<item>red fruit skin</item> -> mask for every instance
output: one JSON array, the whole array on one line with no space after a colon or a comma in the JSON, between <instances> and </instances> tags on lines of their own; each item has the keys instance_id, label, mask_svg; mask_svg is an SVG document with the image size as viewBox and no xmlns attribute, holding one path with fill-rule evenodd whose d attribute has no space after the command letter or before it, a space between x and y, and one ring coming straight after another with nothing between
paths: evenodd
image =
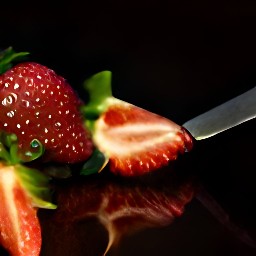
<instances>
[{"instance_id":1,"label":"red fruit skin","mask_svg":"<svg viewBox=\"0 0 256 256\"><path fill-rule=\"evenodd\" d=\"M38 139L44 146L46 150L44 158L50 161L69 163L74 163L86 160L91 154L93 146L90 137L83 124L83 120L79 110L81 102L67 81L48 68L37 63L27 62L18 65L9 70L0 77L0 102L1 106L0 119L0 130L10 133L15 133L18 138L20 155L22 155L26 152L31 150L30 143L33 139Z\"/></svg>"},{"instance_id":2,"label":"red fruit skin","mask_svg":"<svg viewBox=\"0 0 256 256\"><path fill-rule=\"evenodd\" d=\"M41 244L41 230L39 221L37 217L37 209L32 206L31 200L15 178L13 167L3 167L1 164L0 175L0 244L13 256L37 256L40 254Z\"/></svg>"},{"instance_id":3,"label":"red fruit skin","mask_svg":"<svg viewBox=\"0 0 256 256\"><path fill-rule=\"evenodd\" d=\"M95 143L102 152L106 152L110 159L110 168L113 173L125 176L134 176L141 175L160 168L167 165L169 162L177 159L178 155L191 150L193 146L193 137L184 128L169 120L163 117L128 103L116 100L107 110L96 123Z\"/></svg>"}]
</instances>

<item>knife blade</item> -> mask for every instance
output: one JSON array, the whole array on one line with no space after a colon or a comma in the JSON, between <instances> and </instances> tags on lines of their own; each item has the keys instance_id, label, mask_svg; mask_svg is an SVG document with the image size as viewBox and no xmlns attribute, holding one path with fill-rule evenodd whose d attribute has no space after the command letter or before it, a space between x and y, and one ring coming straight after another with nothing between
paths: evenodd
<instances>
[{"instance_id":1,"label":"knife blade","mask_svg":"<svg viewBox=\"0 0 256 256\"><path fill-rule=\"evenodd\" d=\"M183 125L191 134L196 140L200 140L208 138L217 134L221 132L231 128L256 117L256 86L248 91L220 105L192 119L184 123Z\"/></svg>"}]
</instances>

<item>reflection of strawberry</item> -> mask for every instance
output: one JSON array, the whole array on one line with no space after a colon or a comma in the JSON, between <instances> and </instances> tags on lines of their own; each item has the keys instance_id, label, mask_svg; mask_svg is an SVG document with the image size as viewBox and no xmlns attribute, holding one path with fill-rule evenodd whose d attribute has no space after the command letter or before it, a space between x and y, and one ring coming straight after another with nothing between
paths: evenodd
<instances>
[{"instance_id":1,"label":"reflection of strawberry","mask_svg":"<svg viewBox=\"0 0 256 256\"><path fill-rule=\"evenodd\" d=\"M90 79L86 85L91 97L91 102L84 108L84 112L92 116L96 113L99 117L93 124L93 139L98 148L109 158L111 170L116 173L119 173L125 176L131 176L143 174L160 168L165 165L170 161L176 159L179 153L183 153L192 149L192 137L188 134L186 130L173 122L167 119L140 108L128 103L112 97L110 86L110 72L101 72Z\"/></svg>"},{"instance_id":2,"label":"reflection of strawberry","mask_svg":"<svg viewBox=\"0 0 256 256\"><path fill-rule=\"evenodd\" d=\"M92 145L88 134L83 125L83 121L79 112L79 108L81 103L69 84L62 78L46 67L35 63L22 63L5 72L0 78L0 101L1 105L0 120L0 130L17 135L20 157L27 155L31 150L31 141L35 139L39 140L46 149L45 156L48 160L59 162L63 162L72 163L86 160L90 155L92 151Z\"/></svg>"},{"instance_id":3,"label":"reflection of strawberry","mask_svg":"<svg viewBox=\"0 0 256 256\"><path fill-rule=\"evenodd\" d=\"M132 233L145 228L156 227L161 227L169 225L175 218L181 216L184 210L184 206L192 199L194 191L194 187L191 181L181 181L181 183L173 179L170 183L162 184L160 189L153 185L148 186L135 182L124 183L119 181L101 180L85 180L77 182L71 182L65 186L57 188L57 199L59 206L57 210L53 212L53 219L47 219L51 226L60 223L62 228L66 230L77 222L86 220L88 218L96 217L105 227L108 231L109 235L109 243L108 250L112 243L118 243L119 239L124 235ZM58 239L61 240L61 233ZM54 232L58 233L58 229Z\"/></svg>"},{"instance_id":4,"label":"reflection of strawberry","mask_svg":"<svg viewBox=\"0 0 256 256\"><path fill-rule=\"evenodd\" d=\"M0 167L0 244L14 256L25 256L29 255L34 256L38 256L41 248L41 231L40 224L37 217L37 208L34 206L43 206L47 208L56 208L52 204L42 200L37 197L40 194L46 194L47 190L46 184L43 175L33 170L28 169L21 166L4 166L1 162ZM31 178L31 170L35 176Z\"/></svg>"}]
</instances>

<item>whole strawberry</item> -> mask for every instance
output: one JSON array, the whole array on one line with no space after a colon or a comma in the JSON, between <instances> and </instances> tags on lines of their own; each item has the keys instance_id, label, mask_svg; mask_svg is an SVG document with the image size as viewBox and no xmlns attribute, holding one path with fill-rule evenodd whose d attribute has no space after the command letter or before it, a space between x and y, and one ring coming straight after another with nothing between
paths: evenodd
<instances>
[{"instance_id":1,"label":"whole strawberry","mask_svg":"<svg viewBox=\"0 0 256 256\"><path fill-rule=\"evenodd\" d=\"M74 163L86 160L91 155L93 146L89 134L85 128L83 120L79 110L81 103L79 99L69 84L64 79L48 68L39 64L30 62L26 62L17 65L10 69L0 76L0 102L1 106L0 117L0 131L16 134L18 141L18 155L24 162L31 151L33 140L39 140L45 149L44 158L48 161L52 161L66 163Z\"/></svg>"}]
</instances>

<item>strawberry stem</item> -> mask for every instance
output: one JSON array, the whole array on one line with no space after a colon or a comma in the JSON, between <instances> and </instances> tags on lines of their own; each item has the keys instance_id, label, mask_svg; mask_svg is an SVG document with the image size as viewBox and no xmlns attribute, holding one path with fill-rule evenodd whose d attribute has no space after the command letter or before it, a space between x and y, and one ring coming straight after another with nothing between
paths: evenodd
<instances>
[{"instance_id":1,"label":"strawberry stem","mask_svg":"<svg viewBox=\"0 0 256 256\"><path fill-rule=\"evenodd\" d=\"M87 105L82 106L81 110L88 120L93 120L97 119L102 112L105 111L106 107L106 99L112 97L111 82L112 73L109 71L103 71L94 75L88 79L84 82L84 88L88 91L90 100L89 101Z\"/></svg>"},{"instance_id":2,"label":"strawberry stem","mask_svg":"<svg viewBox=\"0 0 256 256\"><path fill-rule=\"evenodd\" d=\"M2 74L6 72L6 71L12 67L12 62L21 60L30 53L26 52L22 52L16 53L13 49L12 47L8 47L8 48L0 52L0 74Z\"/></svg>"},{"instance_id":3,"label":"strawberry stem","mask_svg":"<svg viewBox=\"0 0 256 256\"><path fill-rule=\"evenodd\" d=\"M12 165L17 164L20 162L21 162L18 156L17 151L18 153L18 148L17 143L12 143L9 149L10 153L9 152L11 163Z\"/></svg>"},{"instance_id":4,"label":"strawberry stem","mask_svg":"<svg viewBox=\"0 0 256 256\"><path fill-rule=\"evenodd\" d=\"M4 132L0 132L0 152L1 150L0 158L1 158L7 162L9 164L17 163L17 160L13 157L13 153L10 152L14 150L15 149L11 149L12 145L16 144L17 138L15 134L7 134Z\"/></svg>"},{"instance_id":5,"label":"strawberry stem","mask_svg":"<svg viewBox=\"0 0 256 256\"><path fill-rule=\"evenodd\" d=\"M92 133L94 129L94 124L95 122L103 112L107 109L108 105L108 99L112 98L112 94L111 83L112 74L111 71L103 71L94 75L88 79L84 82L84 88L89 94L89 102L81 107L81 111L85 118L85 125Z\"/></svg>"},{"instance_id":6,"label":"strawberry stem","mask_svg":"<svg viewBox=\"0 0 256 256\"><path fill-rule=\"evenodd\" d=\"M5 160L9 165L11 162L10 156L4 145L0 142L0 158L4 160Z\"/></svg>"}]
</instances>

